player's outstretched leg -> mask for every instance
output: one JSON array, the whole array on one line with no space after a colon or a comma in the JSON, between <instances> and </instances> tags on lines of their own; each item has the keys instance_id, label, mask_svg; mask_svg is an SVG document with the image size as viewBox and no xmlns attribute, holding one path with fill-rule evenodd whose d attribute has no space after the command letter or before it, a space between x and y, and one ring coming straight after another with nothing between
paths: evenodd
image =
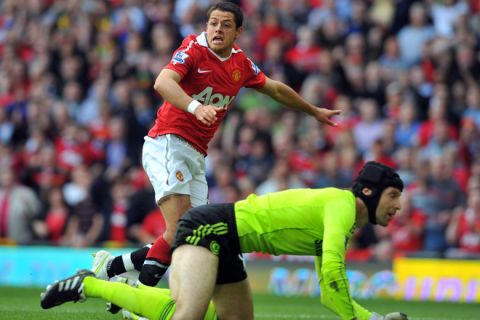
<instances>
[{"instance_id":1,"label":"player's outstretched leg","mask_svg":"<svg viewBox=\"0 0 480 320\"><path fill-rule=\"evenodd\" d=\"M108 269L111 265L114 258L111 253L105 250L101 250L92 254L93 258L92 266L90 271L94 272L96 277L103 280L108 280L112 277L108 273ZM117 313L122 309L116 305L111 303L112 302L107 302L106 306L106 310L113 314Z\"/></svg>"},{"instance_id":2,"label":"player's outstretched leg","mask_svg":"<svg viewBox=\"0 0 480 320\"><path fill-rule=\"evenodd\" d=\"M92 298L101 298L116 304L130 311L130 314L145 319L171 319L175 309L175 303L171 296L168 289L157 288L140 285L137 289L125 283L117 282L113 282L97 279L91 270L80 270L74 275L48 286L46 292L41 294L41 304L42 308L47 309L57 306L69 301L84 301L87 297ZM216 312L212 303L210 303L205 316L204 320L217 320Z\"/></svg>"},{"instance_id":3,"label":"player's outstretched leg","mask_svg":"<svg viewBox=\"0 0 480 320\"><path fill-rule=\"evenodd\" d=\"M101 250L97 252L92 254L93 258L94 258L92 264L91 270L95 275L95 276L100 279L107 280L111 277L108 274L107 270L108 266L111 262L113 259L113 257L110 252L103 250Z\"/></svg>"},{"instance_id":4,"label":"player's outstretched leg","mask_svg":"<svg viewBox=\"0 0 480 320\"><path fill-rule=\"evenodd\" d=\"M55 282L54 284L47 287L46 291L41 293L41 307L44 309L48 309L62 304L69 301L77 302L78 301L83 302L86 298L83 291L83 282L84 278L89 276L94 277L94 273L88 270L84 269L79 271L74 275L65 279Z\"/></svg>"},{"instance_id":5,"label":"player's outstretched leg","mask_svg":"<svg viewBox=\"0 0 480 320\"><path fill-rule=\"evenodd\" d=\"M109 251L101 250L91 255L94 257L91 270L96 274L97 278L104 280L107 280L117 275L121 275L126 272L133 271L140 271L145 260L148 252L152 244L149 244L132 252L113 257Z\"/></svg>"}]
</instances>

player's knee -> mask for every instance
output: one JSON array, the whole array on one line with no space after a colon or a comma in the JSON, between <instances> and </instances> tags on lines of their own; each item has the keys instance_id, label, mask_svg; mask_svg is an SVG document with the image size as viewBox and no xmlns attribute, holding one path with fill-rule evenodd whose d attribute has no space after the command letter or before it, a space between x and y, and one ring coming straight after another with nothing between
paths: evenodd
<instances>
[{"instance_id":1,"label":"player's knee","mask_svg":"<svg viewBox=\"0 0 480 320\"><path fill-rule=\"evenodd\" d=\"M203 315L206 311L206 309L203 313L199 308L194 308L192 305L188 306L180 301L176 301L176 305L174 314L173 315L172 320L203 320L204 316Z\"/></svg>"}]
</instances>

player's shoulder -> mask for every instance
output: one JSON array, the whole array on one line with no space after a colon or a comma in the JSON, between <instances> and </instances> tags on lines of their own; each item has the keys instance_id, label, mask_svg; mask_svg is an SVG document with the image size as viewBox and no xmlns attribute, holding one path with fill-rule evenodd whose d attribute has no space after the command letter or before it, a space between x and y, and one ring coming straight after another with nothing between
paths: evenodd
<instances>
[{"instance_id":1,"label":"player's shoulder","mask_svg":"<svg viewBox=\"0 0 480 320\"><path fill-rule=\"evenodd\" d=\"M232 49L232 58L240 65L242 65L245 70L249 70L256 76L261 72L260 68L253 62L241 48L235 45Z\"/></svg>"},{"instance_id":2,"label":"player's shoulder","mask_svg":"<svg viewBox=\"0 0 480 320\"><path fill-rule=\"evenodd\" d=\"M183 45L192 47L198 49L208 50L208 44L205 31L199 34L192 34L186 37L183 41Z\"/></svg>"},{"instance_id":3,"label":"player's shoulder","mask_svg":"<svg viewBox=\"0 0 480 320\"><path fill-rule=\"evenodd\" d=\"M333 197L347 200L352 198L353 194L349 189L345 189L333 187L326 187L328 188L324 188L318 189L321 193L325 195L329 198L333 198Z\"/></svg>"},{"instance_id":4,"label":"player's shoulder","mask_svg":"<svg viewBox=\"0 0 480 320\"><path fill-rule=\"evenodd\" d=\"M243 50L236 44L234 44L232 48L232 54L244 57L247 57Z\"/></svg>"},{"instance_id":5,"label":"player's shoulder","mask_svg":"<svg viewBox=\"0 0 480 320\"><path fill-rule=\"evenodd\" d=\"M347 201L345 202L350 202L353 197L353 193L347 189L343 189L334 187L329 187L325 188L318 188L308 189L312 199L317 199L322 202L329 203L338 203L338 201L342 202Z\"/></svg>"},{"instance_id":6,"label":"player's shoulder","mask_svg":"<svg viewBox=\"0 0 480 320\"><path fill-rule=\"evenodd\" d=\"M187 53L192 54L193 51L197 51L203 47L207 48L208 46L206 43L206 39L202 39L202 34L199 35L191 34L184 38L178 50L179 51Z\"/></svg>"}]
</instances>

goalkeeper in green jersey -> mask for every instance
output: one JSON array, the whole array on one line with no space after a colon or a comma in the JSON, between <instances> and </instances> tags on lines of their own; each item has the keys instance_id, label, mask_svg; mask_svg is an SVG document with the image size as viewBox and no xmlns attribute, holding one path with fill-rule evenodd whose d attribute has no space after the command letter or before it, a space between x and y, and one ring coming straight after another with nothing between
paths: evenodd
<instances>
[{"instance_id":1,"label":"goalkeeper in green jersey","mask_svg":"<svg viewBox=\"0 0 480 320\"><path fill-rule=\"evenodd\" d=\"M41 304L43 308L50 308L68 301L76 301L88 297L101 297L125 309L153 320L168 319L253 319L253 301L242 259L242 253L261 252L277 255L315 255L315 264L320 286L322 304L343 319L372 320L376 319L395 320L406 320L408 316L397 311L383 316L362 307L351 298L345 267L345 253L348 242L355 229L369 223L387 226L400 207L400 198L404 183L394 170L377 162L367 162L359 173L350 191L335 188L290 190L259 196L252 194L247 199L231 204L215 204L202 206L191 209L180 219L172 249L173 254L169 280L170 294L164 289L140 286L136 288L123 284L99 280L91 271L82 271L49 287L42 295Z\"/></svg>"}]
</instances>

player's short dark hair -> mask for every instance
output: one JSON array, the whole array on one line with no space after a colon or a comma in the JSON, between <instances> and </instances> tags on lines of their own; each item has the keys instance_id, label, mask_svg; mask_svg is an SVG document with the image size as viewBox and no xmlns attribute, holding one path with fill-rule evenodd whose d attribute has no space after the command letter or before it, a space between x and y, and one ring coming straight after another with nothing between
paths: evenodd
<instances>
[{"instance_id":1,"label":"player's short dark hair","mask_svg":"<svg viewBox=\"0 0 480 320\"><path fill-rule=\"evenodd\" d=\"M237 29L243 25L243 13L240 7L237 5L231 2L227 1L223 1L216 4L212 5L209 9L207 13L207 21L209 20L211 13L215 10L217 10L225 12L231 12L234 16L235 23Z\"/></svg>"}]
</instances>

